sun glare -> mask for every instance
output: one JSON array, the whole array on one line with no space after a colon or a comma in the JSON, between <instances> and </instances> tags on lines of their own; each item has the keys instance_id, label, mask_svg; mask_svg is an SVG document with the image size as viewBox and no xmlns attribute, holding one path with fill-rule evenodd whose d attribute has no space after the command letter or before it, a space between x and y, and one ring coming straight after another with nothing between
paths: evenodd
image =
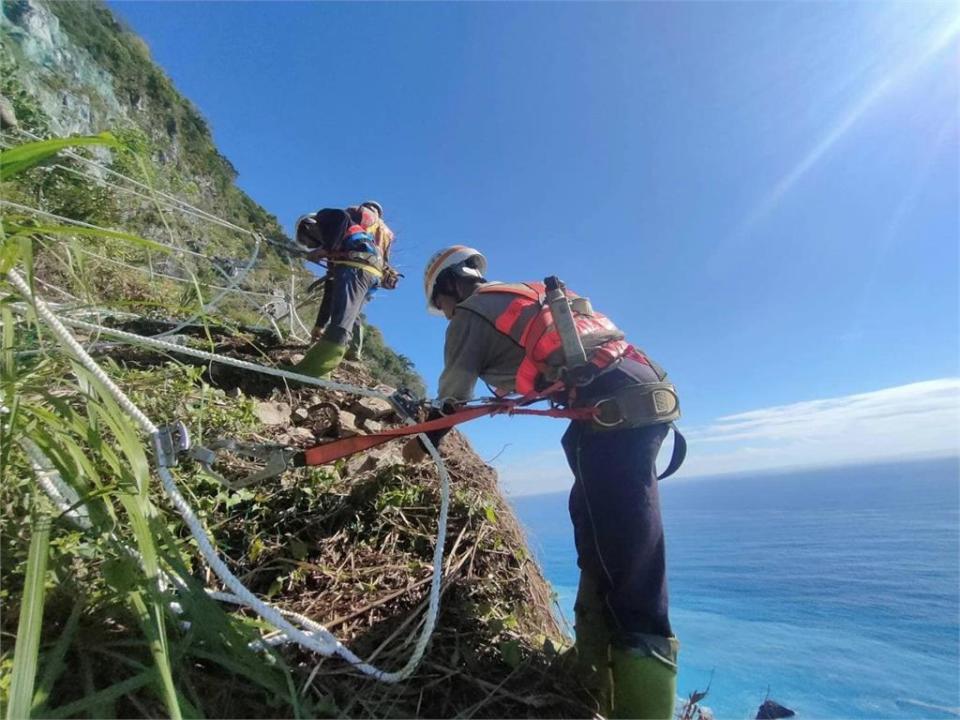
<instances>
[{"instance_id":1,"label":"sun glare","mask_svg":"<svg viewBox=\"0 0 960 720\"><path fill-rule=\"evenodd\" d=\"M837 142L893 88L907 82L928 63L950 47L956 52L956 42L960 32L960 3L943 3L935 6L916 4L897 5L897 18L885 18L884 26L900 28L901 35L895 44L906 47L907 51L890 57L878 56L878 64L884 70L825 130L822 135L774 185L770 191L748 215L732 239L735 243L744 240L751 230L772 212L797 183L835 146ZM918 8L929 8L936 11L921 21L912 16L909 22L900 22L903 12L915 13ZM908 33L913 37L902 37Z\"/></svg>"}]
</instances>

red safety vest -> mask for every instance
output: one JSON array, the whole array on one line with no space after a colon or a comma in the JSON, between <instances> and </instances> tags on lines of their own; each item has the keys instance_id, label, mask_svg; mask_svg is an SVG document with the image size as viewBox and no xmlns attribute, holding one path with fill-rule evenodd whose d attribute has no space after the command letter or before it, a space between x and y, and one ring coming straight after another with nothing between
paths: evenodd
<instances>
[{"instance_id":1,"label":"red safety vest","mask_svg":"<svg viewBox=\"0 0 960 720\"><path fill-rule=\"evenodd\" d=\"M546 289L543 283L532 282L513 284L491 284L477 289L477 295L506 294L515 297L502 311L489 311L493 308L484 308L483 303L471 304L470 309L485 315L493 323L497 330L510 337L524 349L524 358L517 371L515 380L516 392L527 395L559 380L564 361L561 337L554 324L551 310L545 300ZM589 362L600 371L626 355L644 364L651 365L645 355L625 341L623 333L603 314L583 309L578 312L577 303L572 303L573 318ZM567 289L566 294L572 300L579 297Z\"/></svg>"}]
</instances>

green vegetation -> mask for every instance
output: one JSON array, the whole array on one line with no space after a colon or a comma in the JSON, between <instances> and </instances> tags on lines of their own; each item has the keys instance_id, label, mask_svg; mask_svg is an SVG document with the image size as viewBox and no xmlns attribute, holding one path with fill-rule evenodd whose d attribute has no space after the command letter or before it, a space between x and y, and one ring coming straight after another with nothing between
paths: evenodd
<instances>
[{"instance_id":1,"label":"green vegetation","mask_svg":"<svg viewBox=\"0 0 960 720\"><path fill-rule=\"evenodd\" d=\"M267 628L251 614L210 600L203 588L217 585L197 553L197 544L152 474L152 451L101 382L55 344L47 328L22 310L20 293L0 278L0 500L5 524L0 540L0 701L8 717L177 717L494 716L582 714L585 710L547 669L558 632L549 611L550 591L523 549L523 537L495 488L495 478L465 446L456 452L441 616L427 656L410 682L401 687L366 681L337 660L321 660L289 646L259 652L249 646ZM117 26L98 3L51 4L70 36L111 69L119 95L137 109L109 135L70 141L69 155L56 142L23 145L0 154L3 198L68 220L4 206L0 227L0 271L18 267L42 296L77 311L86 308L164 319L200 315L206 326L185 341L271 365L292 350L241 329L258 318L253 305L233 296L205 313L214 286L228 283L222 272L251 256L252 237L177 210L163 192L265 235L285 239L276 221L233 185L234 171L213 148L203 120L151 63L141 42ZM329 468L293 471L276 481L231 492L187 460L172 475L235 574L256 594L328 625L355 651L392 671L407 661L423 618L437 524L439 486L435 471L396 465L388 456L370 455ZM332 394L267 382L261 376L172 361L158 354L104 345L93 336L81 337L110 376L156 424L184 421L198 443L220 438L289 444L297 426L266 427L256 418L257 401L271 397L304 408L339 400ZM23 83L23 66L5 42L0 86L26 129L45 135L54 124ZM376 329L367 327L365 378L424 391L409 359L391 352ZM259 293L289 287L290 273L301 288L313 278L274 246L268 244L242 286ZM87 160L140 182L114 184ZM249 468L227 456L225 473L242 476ZM43 477L60 487L50 498L37 484ZM7 4L6 17L25 11L22 3ZM4 132L5 148L23 139Z\"/></svg>"},{"instance_id":2,"label":"green vegetation","mask_svg":"<svg viewBox=\"0 0 960 720\"><path fill-rule=\"evenodd\" d=\"M300 263L277 247L289 241L276 219L235 186L236 170L215 148L205 121L193 105L176 91L166 74L151 61L144 41L128 30L99 2L47 4L71 40L109 73L115 94L127 110L127 117L110 118L110 128L119 141L107 159L109 169L151 188L154 193L122 181L125 191L103 184L104 175L78 159L61 155L56 162L34 170L3 188L5 198L79 221L109 228L121 228L134 234L205 255L209 261L183 254L162 258L118 244L39 237L35 251L39 276L88 305L105 305L161 319L173 307L178 318L195 316L215 324L244 325L264 323L260 308L270 297L227 295L210 315L204 307L218 292L207 287L228 285L230 275L239 271L253 253L252 237L174 210L155 193L169 193L230 222L254 230L267 239L240 287L260 293L289 292L292 273L301 298L314 278ZM35 98L23 85L23 72L14 41L5 37L0 53L0 93L10 101L24 129L45 135L52 124ZM368 360L376 380L393 385L403 385L423 394L426 388L409 361L384 345L378 331L371 327ZM89 101L95 116L106 122L106 112L94 89L71 88ZM26 2L3 4L6 19L15 24L28 10ZM319 296L299 308L307 322L315 315ZM103 157L77 148L77 156L103 161Z\"/></svg>"},{"instance_id":3,"label":"green vegetation","mask_svg":"<svg viewBox=\"0 0 960 720\"><path fill-rule=\"evenodd\" d=\"M583 712L579 700L560 690L548 664L558 634L549 610L549 589L522 549L523 537L496 491L493 474L464 448L451 470L456 487L450 510L442 614L425 662L400 694L393 686L365 681L334 660L320 662L292 648L258 652L249 646L265 629L258 619L211 601L202 588L212 582L197 553L197 544L150 473L151 455L138 431L97 377L51 342L47 328L15 308L24 298L5 282L0 307L4 326L0 370L0 503L5 521L0 541L0 600L8 610L0 621L0 697L9 717L253 716L266 717L513 715L535 708L560 717ZM170 471L233 571L254 593L323 622L361 655L393 670L407 661L426 605L440 496L436 473L363 457L365 471L341 462L336 467L288 472L283 479L232 492L188 461ZM247 372L221 374L205 365L182 365L148 352L108 349L98 359L108 374L155 423L185 422L198 443L225 436L244 441L283 440L256 420L254 395L280 395L296 406L322 406L334 397L315 388L292 390ZM28 216L3 213L0 271L19 266L35 284L53 282L39 272L49 236L67 243L64 281L102 292L103 279L81 260L84 243L94 237L114 255L131 258L148 251L158 261L173 251L131 234L32 222ZM36 172L59 145L36 142L0 155L0 168L8 184ZM275 362L277 349L209 328L205 343L252 360ZM112 136L74 142L123 146ZM38 486L43 477L57 486L52 499ZM228 460L228 474L244 474L244 466ZM378 335L371 352L384 356ZM170 298L156 300L169 311Z\"/></svg>"},{"instance_id":4,"label":"green vegetation","mask_svg":"<svg viewBox=\"0 0 960 720\"><path fill-rule=\"evenodd\" d=\"M260 655L247 646L259 636L260 622L207 599L201 587L209 582L193 540L146 471L149 462L123 415L93 377L58 353L4 365L3 398L15 398L16 410L5 422L0 501L7 523L0 541L3 606L42 616L42 631L32 649L36 672L24 691L21 646L0 656L0 699L10 703L27 696L35 717L209 716L214 717L390 717L415 715L450 716L476 708L481 716L512 716L537 708L552 716L570 716L578 705L556 686L546 664L556 631L549 622L546 586L519 548L523 541L482 465L465 455L451 467L457 488L451 507L442 614L427 657L416 676L401 689L363 680L336 661L321 661L290 648ZM439 499L436 475L386 462L360 476L345 468L292 472L282 480L231 492L187 462L174 470L176 479L233 570L257 594L327 624L356 652L394 670L408 658L426 602ZM137 354L105 369L156 422L184 420L198 441L217 437L258 438L265 431L254 416L254 401L243 389L226 391L205 381L207 371ZM83 531L57 510L48 543L31 515L48 503L37 487L24 447L33 438L87 511L92 527ZM30 347L38 328L11 321L16 347ZM36 600L39 582L23 582L43 570L36 558L46 544L45 603ZM189 593L158 587L159 568L187 583ZM7 612L0 629L9 640L20 613ZM172 599L184 607L182 616L168 612Z\"/></svg>"},{"instance_id":5,"label":"green vegetation","mask_svg":"<svg viewBox=\"0 0 960 720\"><path fill-rule=\"evenodd\" d=\"M146 714L198 716L212 711L189 685L197 663L253 678L261 698L289 697L286 667L279 658L268 664L245 647L257 635L256 624L227 614L199 592L177 599L186 604L197 621L191 631L176 630L177 619L169 614L170 589L157 585L161 565L197 585L187 569L196 564L195 549L180 523L163 511L159 489L150 479L142 441L94 377L61 357L49 356L35 362L4 365L3 399L13 407L2 434L7 451L0 465L3 480L0 497L6 524L0 545L3 569L4 634L14 637L9 623L42 616L43 635L26 636L18 630L9 700L11 717L27 717L30 712L13 712L25 693L36 717L84 716L104 717ZM166 409L211 433L249 431L254 424L249 401L226 400L225 393L198 382L198 370L169 365L150 370L128 371L113 367L110 374L132 391L134 401L156 412ZM92 525L87 531L72 524L64 512L56 516L48 547L38 528L49 501L37 488L25 450L32 441L82 501ZM192 499L209 521L229 523L245 496L233 497L210 479L179 476L190 484ZM266 518L286 506L287 498L280 505L257 508ZM39 572L43 574L41 587L29 580ZM40 552L49 561L46 571L37 559ZM243 549L228 544L230 553ZM21 641L38 640L21 648ZM29 677L37 666L41 675Z\"/></svg>"},{"instance_id":6,"label":"green vegetation","mask_svg":"<svg viewBox=\"0 0 960 720\"><path fill-rule=\"evenodd\" d=\"M158 127L150 127L153 143L159 140L179 146L174 162L165 171L188 177L204 177L213 181L216 195L236 209L249 211L252 217L246 218L254 226L265 228L272 225L274 231L280 232L275 219L252 203L245 208L241 195L233 185L237 173L230 162L219 153L211 142L207 123L193 105L179 94L163 71L152 62L145 43L121 24L106 7L97 2L51 3L49 7L57 16L63 29L77 45L87 51L111 76L116 94L121 103L143 116L153 116Z\"/></svg>"}]
</instances>

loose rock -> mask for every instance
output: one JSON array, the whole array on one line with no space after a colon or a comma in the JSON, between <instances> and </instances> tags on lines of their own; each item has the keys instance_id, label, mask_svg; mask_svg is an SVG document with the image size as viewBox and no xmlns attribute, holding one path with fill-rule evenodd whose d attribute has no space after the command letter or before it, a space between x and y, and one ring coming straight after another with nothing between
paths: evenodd
<instances>
[{"instance_id":1,"label":"loose rock","mask_svg":"<svg viewBox=\"0 0 960 720\"><path fill-rule=\"evenodd\" d=\"M342 437L345 430L353 431L353 435L356 435L358 427L357 418L355 414L345 410L340 410L338 414L339 421L339 425L341 432Z\"/></svg>"},{"instance_id":2,"label":"loose rock","mask_svg":"<svg viewBox=\"0 0 960 720\"><path fill-rule=\"evenodd\" d=\"M293 427L288 430L287 434L293 443L313 443L316 439L313 433L310 429L303 427Z\"/></svg>"},{"instance_id":3,"label":"loose rock","mask_svg":"<svg viewBox=\"0 0 960 720\"><path fill-rule=\"evenodd\" d=\"M285 424L289 422L291 406L285 403L269 402L260 402L255 405L254 412L261 423L268 426Z\"/></svg>"},{"instance_id":4,"label":"loose rock","mask_svg":"<svg viewBox=\"0 0 960 720\"><path fill-rule=\"evenodd\" d=\"M349 411L357 415L356 417L373 420L381 420L394 413L394 409L388 401L378 398L363 398L349 405Z\"/></svg>"}]
</instances>

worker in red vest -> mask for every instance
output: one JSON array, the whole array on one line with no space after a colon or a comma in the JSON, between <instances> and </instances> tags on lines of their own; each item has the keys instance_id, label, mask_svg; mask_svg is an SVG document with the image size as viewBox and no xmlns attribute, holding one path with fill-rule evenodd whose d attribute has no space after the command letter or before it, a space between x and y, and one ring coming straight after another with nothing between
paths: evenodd
<instances>
[{"instance_id":1,"label":"worker in red vest","mask_svg":"<svg viewBox=\"0 0 960 720\"><path fill-rule=\"evenodd\" d=\"M355 330L359 327L362 339L361 310L379 287L390 289L396 286L397 273L388 264L394 235L383 219L383 210L378 202L368 201L357 206L344 209L329 208L302 217L297 221L296 240L309 250L307 260L327 262L328 270L324 283L324 294L312 334L315 343L298 364L289 369L319 378L328 377L344 358Z\"/></svg>"},{"instance_id":2,"label":"worker in red vest","mask_svg":"<svg viewBox=\"0 0 960 720\"><path fill-rule=\"evenodd\" d=\"M561 441L575 478L569 502L581 575L575 609L575 666L581 682L596 696L601 714L617 717L672 719L675 700L678 645L669 621L664 534L661 518L655 459L679 408L674 387L665 382L665 373L641 351L631 346L607 317L593 311L586 299L564 293L586 364L564 368L565 339L559 336L558 305L548 304L549 288L541 283L508 284L487 282L485 256L470 247L453 246L435 254L426 266L424 286L428 312L448 319L444 353L445 365L439 381L438 406L449 409L472 398L478 377L502 394L518 392L529 399L545 392L557 405L597 408L596 420L573 420ZM423 444L416 437L404 447L404 459L417 463L426 457ZM683 460L679 435L667 475ZM446 431L428 435L436 444Z\"/></svg>"}]
</instances>

